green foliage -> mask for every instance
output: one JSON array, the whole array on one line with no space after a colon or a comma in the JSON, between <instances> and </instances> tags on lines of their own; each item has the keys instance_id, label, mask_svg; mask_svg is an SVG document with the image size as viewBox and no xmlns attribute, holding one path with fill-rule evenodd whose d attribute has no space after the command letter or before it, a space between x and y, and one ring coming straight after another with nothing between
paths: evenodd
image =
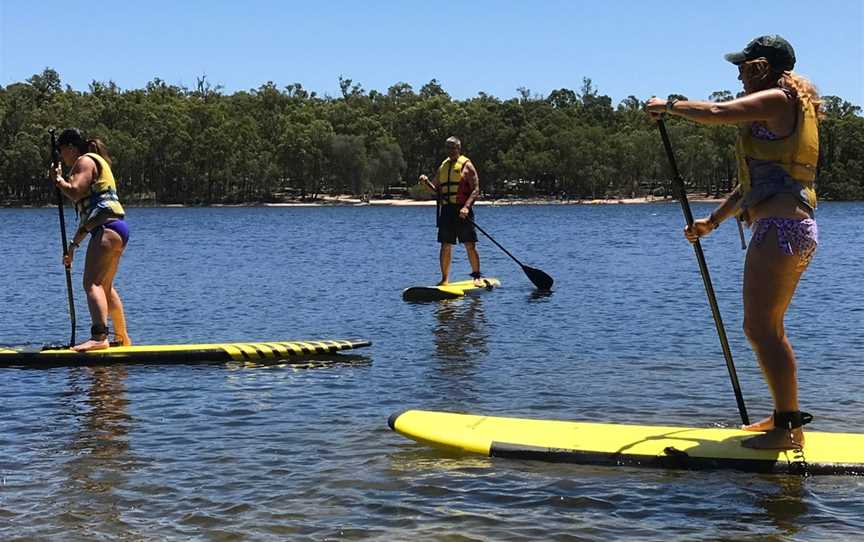
<instances>
[{"instance_id":1,"label":"green foliage","mask_svg":"<svg viewBox=\"0 0 864 542\"><path fill-rule=\"evenodd\" d=\"M820 168L817 176L820 195L827 198L841 200L857 200L864 199L864 119L860 116L861 108L835 96L825 96L822 106L827 114L820 127Z\"/></svg>"},{"instance_id":2,"label":"green foliage","mask_svg":"<svg viewBox=\"0 0 864 542\"><path fill-rule=\"evenodd\" d=\"M655 126L642 111L643 101L631 95L615 106L587 77L577 91L561 88L541 97L522 87L516 97L504 100L483 93L466 100L453 100L435 79L416 91L408 83L398 82L384 92L368 91L349 78L339 77L340 97L320 97L296 83L279 89L273 82L228 95L201 76L193 89L171 85L157 78L141 89L123 90L112 82L92 82L86 93L63 87L58 72L47 69L23 82L0 88L0 197L5 204L43 204L52 200L53 188L46 176L49 154L47 128L79 126L86 134L104 139L111 152L124 201L196 204L276 201L292 198L316 198L320 193L386 194L396 187L413 195L432 196L416 186L418 175L434 173L445 155L444 140L452 134L462 139L464 151L478 167L482 191L494 195L548 195L564 193L573 198L626 197L662 190L669 173ZM864 199L864 121L859 107L834 96L826 96L822 107L827 115L821 126L820 197L834 199ZM672 118L668 122L681 171L694 189L713 196L729 190L735 185L734 127L704 126ZM723 90L712 93L710 99L723 102L734 98L733 92Z\"/></svg>"}]
</instances>

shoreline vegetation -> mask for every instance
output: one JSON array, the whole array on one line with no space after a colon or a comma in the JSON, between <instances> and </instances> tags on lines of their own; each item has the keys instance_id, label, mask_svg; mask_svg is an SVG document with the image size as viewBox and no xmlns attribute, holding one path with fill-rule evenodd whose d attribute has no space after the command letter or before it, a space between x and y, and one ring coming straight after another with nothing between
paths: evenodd
<instances>
[{"instance_id":1,"label":"shoreline vegetation","mask_svg":"<svg viewBox=\"0 0 864 542\"><path fill-rule=\"evenodd\" d=\"M47 175L50 153L47 129L75 127L107 144L121 200L127 205L330 205L334 204L405 205L403 201L433 199L416 183L421 174L434 175L446 154L444 140L451 135L461 138L463 151L479 170L481 192L494 204L553 202L560 203L624 203L671 196L667 161L656 125L644 112L644 100L631 95L616 104L586 77L578 90L560 88L542 96L520 87L515 97L499 98L482 92L468 99L455 99L434 79L418 89L399 81L385 91L368 90L350 79L339 77L340 96L320 96L296 83L278 88L273 82L229 94L200 76L193 88L169 84L157 78L138 89L121 89L114 83L93 81L85 92L62 86L59 73L48 68L24 81L0 87L0 205L37 207L54 202L54 188ZM821 200L864 200L864 120L860 107L836 96L823 96L817 188ZM736 127L698 124L671 117L667 122L682 174L692 195L728 194L737 183L738 165L735 156ZM734 91L718 90L703 98L717 102L735 99ZM352 202L340 194L350 194L360 201Z\"/></svg>"}]
</instances>

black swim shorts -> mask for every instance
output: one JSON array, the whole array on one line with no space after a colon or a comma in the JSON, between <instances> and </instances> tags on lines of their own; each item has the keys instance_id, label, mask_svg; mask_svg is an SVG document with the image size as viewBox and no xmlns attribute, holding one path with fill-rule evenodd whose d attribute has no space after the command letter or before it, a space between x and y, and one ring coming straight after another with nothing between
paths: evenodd
<instances>
[{"instance_id":1,"label":"black swim shorts","mask_svg":"<svg viewBox=\"0 0 864 542\"><path fill-rule=\"evenodd\" d=\"M472 223L467 220L460 218L459 213L462 206L457 204L446 204L441 206L438 222L438 242L451 244L472 242L477 243L477 237L475 229ZM472 221L474 217L473 209L469 210L469 217Z\"/></svg>"}]
</instances>

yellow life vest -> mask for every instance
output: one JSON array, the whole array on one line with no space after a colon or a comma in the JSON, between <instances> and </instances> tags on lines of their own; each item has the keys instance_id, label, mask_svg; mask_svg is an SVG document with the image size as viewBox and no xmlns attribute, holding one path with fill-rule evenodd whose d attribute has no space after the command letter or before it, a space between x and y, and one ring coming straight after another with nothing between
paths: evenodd
<instances>
[{"instance_id":1,"label":"yellow life vest","mask_svg":"<svg viewBox=\"0 0 864 542\"><path fill-rule=\"evenodd\" d=\"M759 139L753 136L750 122L740 126L736 147L740 188L741 195L745 197L753 188L750 161L755 160L772 163L782 169L788 177L800 184L800 198L815 210L817 201L814 185L819 151L818 123L815 108L807 97L798 97L799 104L794 132L785 138L771 140Z\"/></svg>"},{"instance_id":2,"label":"yellow life vest","mask_svg":"<svg viewBox=\"0 0 864 542\"><path fill-rule=\"evenodd\" d=\"M459 186L462 176L462 170L464 166L469 160L466 156L460 155L455 161L451 161L450 158L445 159L441 164L438 171L438 178L439 190L443 203L460 204L465 203L459 201Z\"/></svg>"},{"instance_id":3,"label":"yellow life vest","mask_svg":"<svg viewBox=\"0 0 864 542\"><path fill-rule=\"evenodd\" d=\"M108 162L97 153L87 153L83 155L91 158L96 162L98 175L96 180L92 182L89 188L89 193L76 202L75 206L78 213L80 226L87 228L88 223L94 223L105 218L122 218L126 215L117 195L116 182Z\"/></svg>"}]
</instances>

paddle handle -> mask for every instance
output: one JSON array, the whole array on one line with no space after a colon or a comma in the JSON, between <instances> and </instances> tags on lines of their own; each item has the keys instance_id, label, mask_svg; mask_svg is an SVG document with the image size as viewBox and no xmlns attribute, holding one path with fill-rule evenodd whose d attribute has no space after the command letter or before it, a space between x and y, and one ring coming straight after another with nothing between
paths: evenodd
<instances>
[{"instance_id":1,"label":"paddle handle","mask_svg":"<svg viewBox=\"0 0 864 542\"><path fill-rule=\"evenodd\" d=\"M68 304L71 328L71 334L69 346L75 345L76 336L76 319L72 285L71 266L64 264ZM65 217L63 196L59 188L55 188L59 219L62 249L62 253L65 260L68 255L68 243L65 225ZM49 129L52 161L52 170L59 166L60 158L56 143L55 133L54 129Z\"/></svg>"},{"instance_id":2,"label":"paddle handle","mask_svg":"<svg viewBox=\"0 0 864 542\"><path fill-rule=\"evenodd\" d=\"M693 244L694 249L718 335L721 345L735 396L741 420L744 425L749 425L749 419L734 364L731 352L710 276L701 244L698 239ZM664 121L661 117L657 122L673 175L673 181L681 207L688 225L692 227L694 220L686 193L686 188L678 170Z\"/></svg>"}]
</instances>

